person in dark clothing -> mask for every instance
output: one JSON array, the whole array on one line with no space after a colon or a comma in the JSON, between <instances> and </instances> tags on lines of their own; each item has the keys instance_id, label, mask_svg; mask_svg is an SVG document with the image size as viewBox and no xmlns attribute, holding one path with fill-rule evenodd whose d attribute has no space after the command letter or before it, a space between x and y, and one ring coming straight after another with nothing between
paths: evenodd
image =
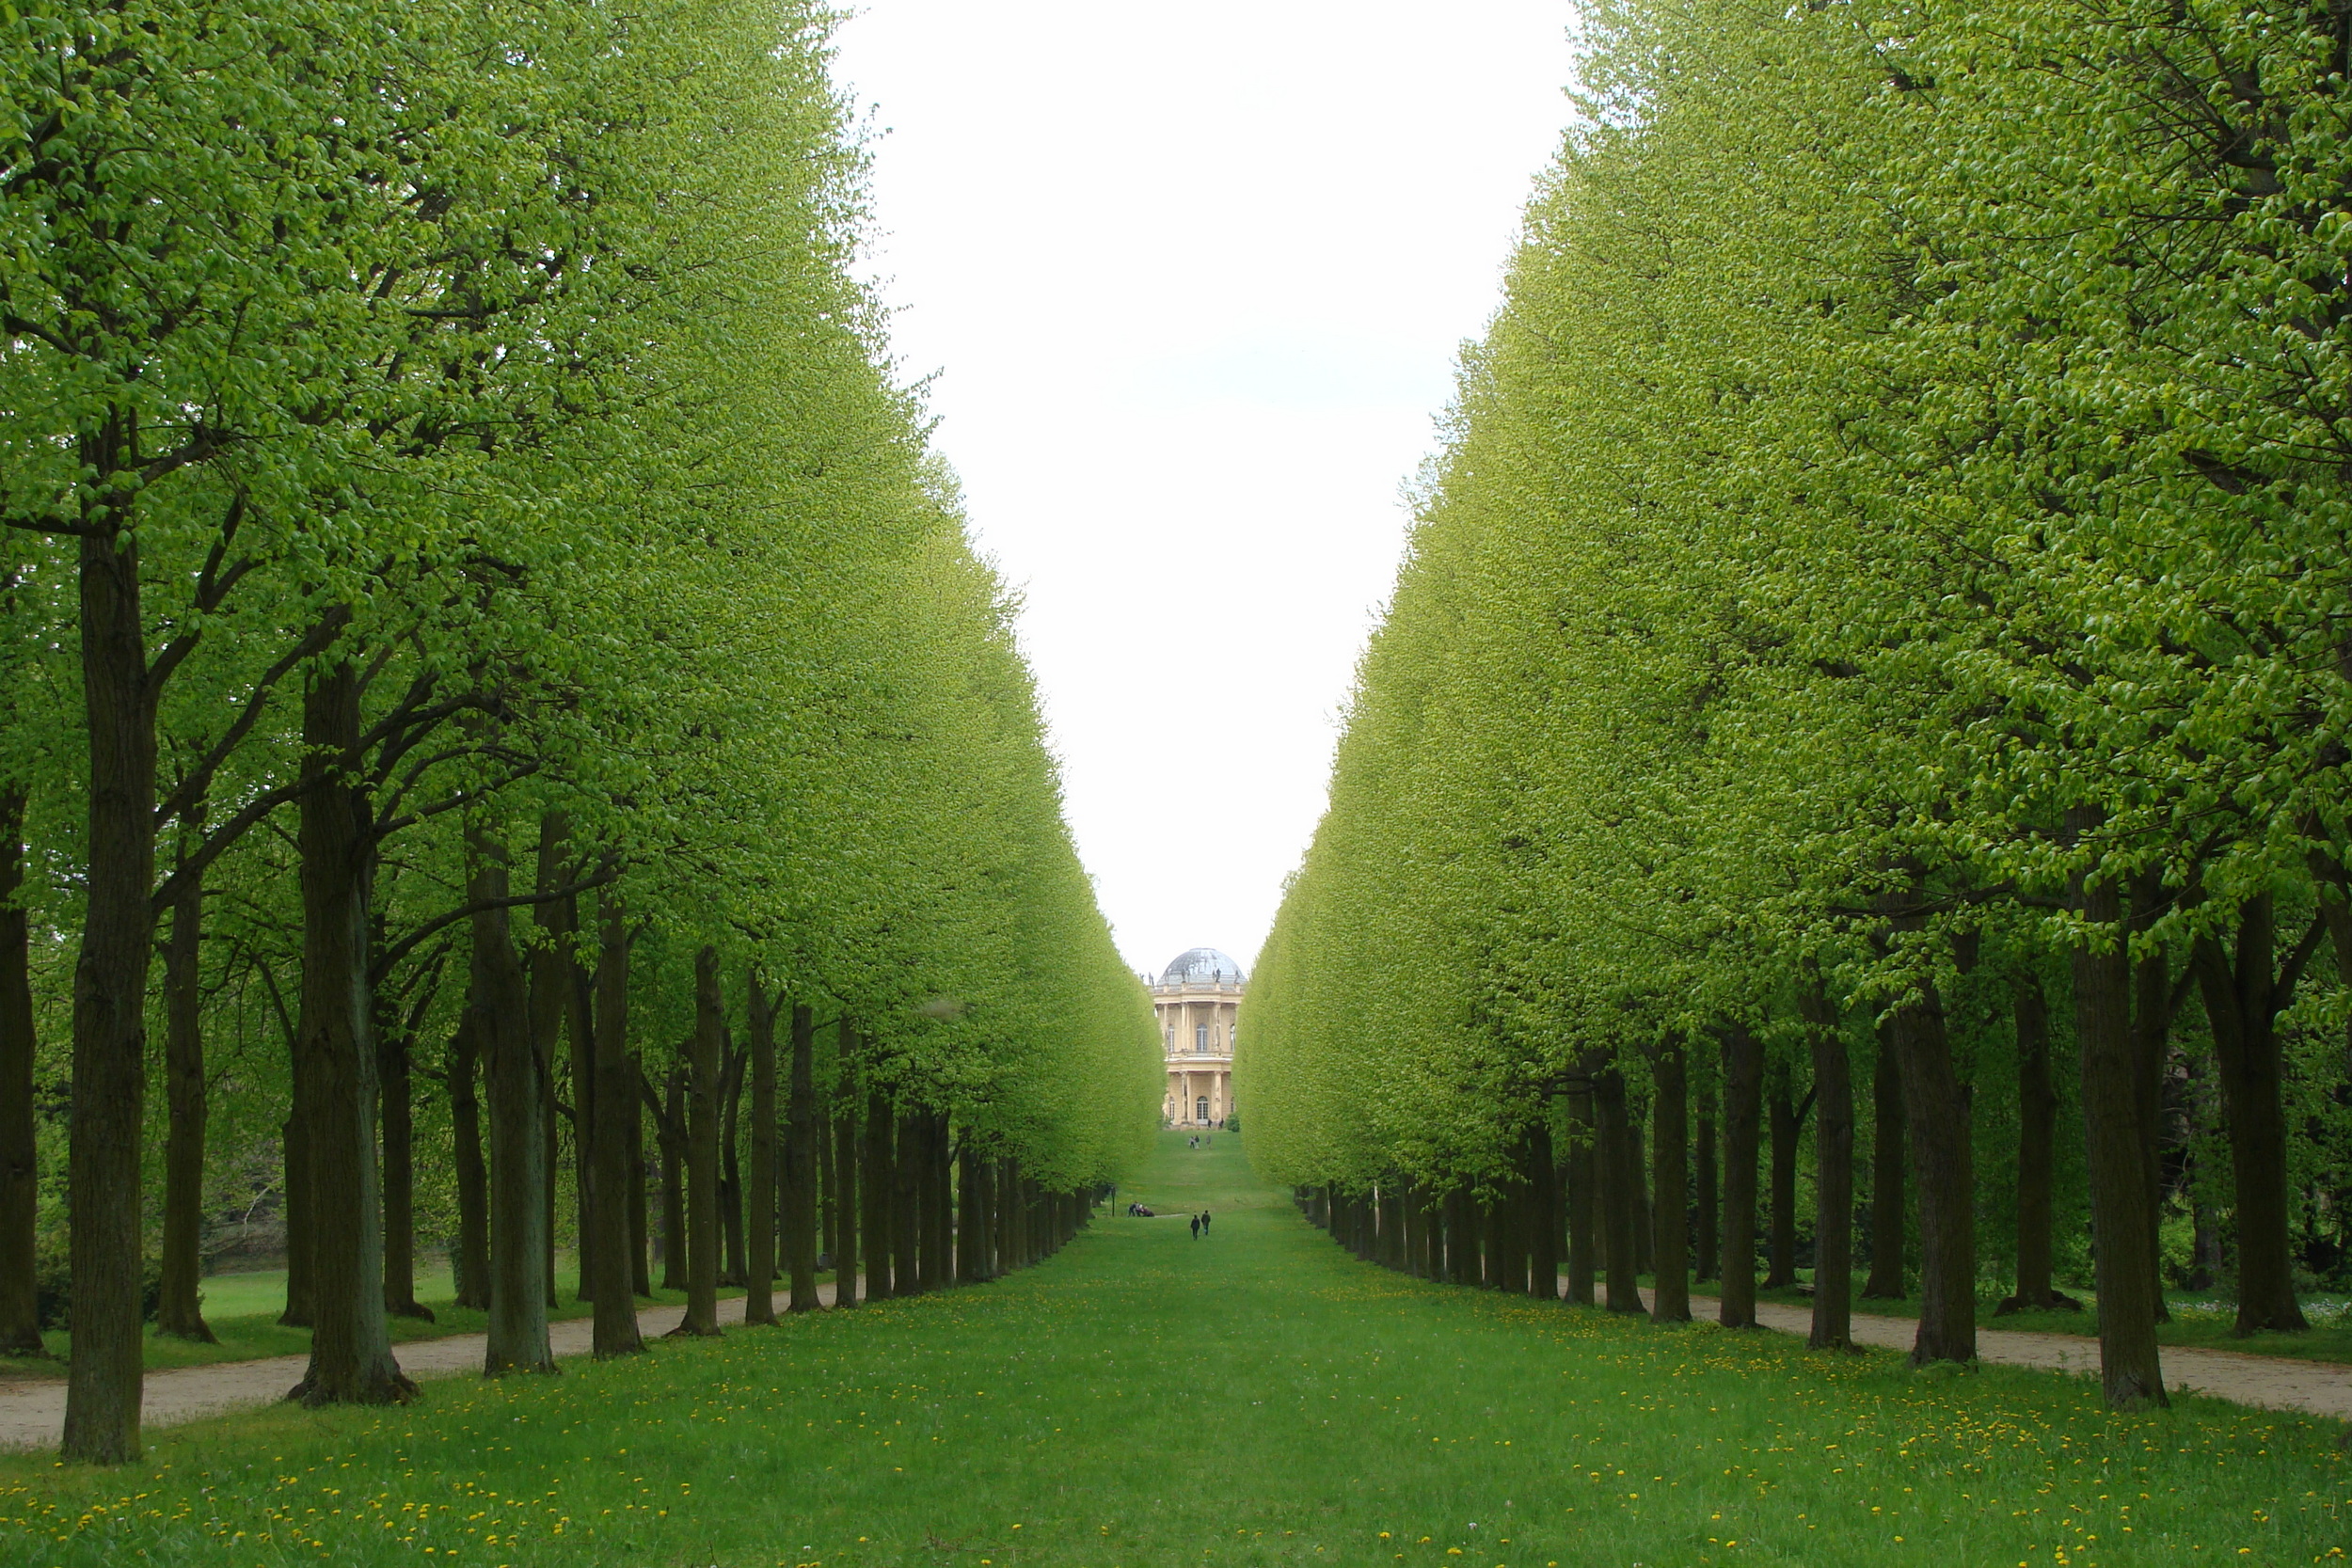
<instances>
[{"instance_id":1,"label":"person in dark clothing","mask_svg":"<svg viewBox=\"0 0 2352 1568\"><path fill-rule=\"evenodd\" d=\"M1192 1217L1190 1228L1194 1239L1199 1240L1201 1228L1200 1217L1196 1215Z\"/></svg>"},{"instance_id":2,"label":"person in dark clothing","mask_svg":"<svg viewBox=\"0 0 2352 1568\"><path fill-rule=\"evenodd\" d=\"M1199 1227L1204 1235L1210 1227L1211 1219L1210 1212L1202 1212L1199 1217Z\"/></svg>"}]
</instances>

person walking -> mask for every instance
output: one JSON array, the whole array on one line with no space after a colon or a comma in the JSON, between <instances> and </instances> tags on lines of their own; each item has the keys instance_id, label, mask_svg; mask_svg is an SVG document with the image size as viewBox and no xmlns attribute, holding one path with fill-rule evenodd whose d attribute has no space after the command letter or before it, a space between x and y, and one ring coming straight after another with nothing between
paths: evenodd
<instances>
[{"instance_id":1,"label":"person walking","mask_svg":"<svg viewBox=\"0 0 2352 1568\"><path fill-rule=\"evenodd\" d=\"M1201 1231L1201 1225L1200 1215L1192 1216L1190 1227L1193 1239L1199 1241Z\"/></svg>"},{"instance_id":2,"label":"person walking","mask_svg":"<svg viewBox=\"0 0 2352 1568\"><path fill-rule=\"evenodd\" d=\"M1198 1222L1200 1232L1205 1235L1209 1228L1212 1215L1207 1212L1202 1212L1199 1216Z\"/></svg>"}]
</instances>

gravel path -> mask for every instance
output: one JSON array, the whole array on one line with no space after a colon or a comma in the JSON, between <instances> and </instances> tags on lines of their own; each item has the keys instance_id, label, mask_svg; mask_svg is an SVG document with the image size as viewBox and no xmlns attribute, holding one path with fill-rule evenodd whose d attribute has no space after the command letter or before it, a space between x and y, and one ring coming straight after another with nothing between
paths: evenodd
<instances>
[{"instance_id":1,"label":"gravel path","mask_svg":"<svg viewBox=\"0 0 2352 1568\"><path fill-rule=\"evenodd\" d=\"M2166 1346L2159 1353L2167 1386L2249 1405L2352 1420L2352 1366L2203 1348ZM2095 1376L2099 1370L2099 1347L2095 1338L2046 1333L1979 1328L1978 1354L1983 1362ZM1851 1332L1857 1343L1909 1352L1916 1335L1915 1320L1855 1313ZM1802 1336L1810 1332L1810 1308L1759 1302L1756 1310L1760 1326ZM1712 1321L1719 1307L1716 1299L1693 1295L1692 1315Z\"/></svg>"},{"instance_id":2,"label":"gravel path","mask_svg":"<svg viewBox=\"0 0 2352 1568\"><path fill-rule=\"evenodd\" d=\"M144 1379L141 1420L144 1428L160 1428L230 1410L281 1401L305 1373L308 1356L294 1355L152 1371ZM66 1386L63 1377L0 1385L0 1449L53 1448L62 1437ZM486 1335L470 1333L396 1345L393 1352L404 1372L419 1381L479 1371L486 1350ZM550 1346L559 1359L588 1354L594 1327L586 1318L549 1324ZM651 1307L639 1314L640 1330L649 1338L665 1333L683 1320L682 1305ZM719 1301L718 1315L722 1325L741 1323L745 1302L738 1296ZM820 1300L830 1306L834 1287L819 1285Z\"/></svg>"}]
</instances>

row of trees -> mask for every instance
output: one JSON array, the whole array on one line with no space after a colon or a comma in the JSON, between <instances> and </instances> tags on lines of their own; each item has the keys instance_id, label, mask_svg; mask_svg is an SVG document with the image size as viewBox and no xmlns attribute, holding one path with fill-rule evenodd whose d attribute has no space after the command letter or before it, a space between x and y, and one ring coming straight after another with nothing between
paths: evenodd
<instances>
[{"instance_id":1,"label":"row of trees","mask_svg":"<svg viewBox=\"0 0 2352 1568\"><path fill-rule=\"evenodd\" d=\"M2343 17L2328 8L2030 0L1973 6L1628 0L1591 10L1577 123L1533 205L1502 310L1462 366L1459 394L1389 613L1365 657L1325 818L1258 966L1240 1081L1263 1169L1346 1195L1508 1191L1538 1137L1567 1138L1620 1194L1638 1189L1641 1116L1650 1117L1662 1314L1677 1310L1690 1094L1700 1098L1699 1173L1721 1155L1723 1317L1749 1321L1760 1140L1796 1155L1800 1104L1810 1113L1818 1342L1841 1342L1856 1222L1855 1130L1873 1129L1878 1237L1915 1178L1923 1360L1972 1355L1980 1271L2009 1275L2026 1305L2054 1300L2054 1214L2088 1211L2107 1398L2163 1401L2156 1346L2167 1222L2180 1213L2233 1284L2240 1332L2301 1328L2297 1278L2344 1270L2352 1184L2346 1022L2352 1005L2352 839L2346 830L2352 307L2352 117ZM1589 1145L1561 1102L1590 1097Z\"/></svg>"},{"instance_id":2,"label":"row of trees","mask_svg":"<svg viewBox=\"0 0 2352 1568\"><path fill-rule=\"evenodd\" d=\"M138 1452L142 1259L161 1252L163 1330L202 1337L196 1282L207 1223L226 1193L281 1195L313 1402L402 1398L385 1313L413 1309L417 1200L453 1187L460 1286L490 1310L490 1370L547 1366L546 1297L561 1162L602 1352L629 1348L644 1270L644 1118L654 1117L696 1326L707 1328L727 1185L755 1253L786 1193L799 1268L825 1086L840 1182L877 1196L866 1223L936 1225L952 1148L965 1203L995 1203L1012 1258L1070 1219L1070 1194L1116 1173L1151 1130L1157 1073L1148 1003L1118 958L1070 842L1006 590L967 546L953 484L925 451L922 411L892 377L877 308L852 277L862 165L827 75L824 7L662 0L649 9L378 0L281 0L247 7L33 0L0 18L0 1342L35 1353L40 1253L65 1232L72 1335L65 1453L119 1462ZM916 1238L897 1256L923 1282L944 1255Z\"/></svg>"}]
</instances>

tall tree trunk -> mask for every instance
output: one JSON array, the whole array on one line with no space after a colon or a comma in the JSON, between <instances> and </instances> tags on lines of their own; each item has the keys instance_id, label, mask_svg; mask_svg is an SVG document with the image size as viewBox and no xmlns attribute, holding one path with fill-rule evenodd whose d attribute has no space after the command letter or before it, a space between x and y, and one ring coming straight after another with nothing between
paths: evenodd
<instances>
[{"instance_id":1,"label":"tall tree trunk","mask_svg":"<svg viewBox=\"0 0 2352 1568\"><path fill-rule=\"evenodd\" d=\"M310 1244L315 1229L310 1215L311 1186L308 1179L309 1147L302 1106L298 1101L290 1105L288 1116L280 1126L281 1175L284 1189L282 1213L286 1235L287 1279L284 1308L278 1322L280 1326L310 1328L313 1323L312 1256Z\"/></svg>"},{"instance_id":2,"label":"tall tree trunk","mask_svg":"<svg viewBox=\"0 0 2352 1568\"><path fill-rule=\"evenodd\" d=\"M674 1066L666 1077L665 1115L658 1129L658 1142L662 1169L663 1229L661 1289L679 1291L687 1289L688 1229L687 1208L687 1065L681 1062ZM685 1052L690 1058L692 1053L691 1037Z\"/></svg>"},{"instance_id":3,"label":"tall tree trunk","mask_svg":"<svg viewBox=\"0 0 2352 1568\"><path fill-rule=\"evenodd\" d=\"M44 1355L40 1330L36 1279L38 1257L38 1148L34 1100L36 1048L29 974L29 919L19 899L23 884L24 792L13 784L0 784L0 1355Z\"/></svg>"},{"instance_id":4,"label":"tall tree trunk","mask_svg":"<svg viewBox=\"0 0 2352 1568\"><path fill-rule=\"evenodd\" d=\"M748 1266L745 1250L744 1186L739 1160L739 1110L745 1081L746 1053L725 1041L722 1081L720 1207L724 1252L722 1283L737 1286L748 1285Z\"/></svg>"},{"instance_id":5,"label":"tall tree trunk","mask_svg":"<svg viewBox=\"0 0 2352 1568\"><path fill-rule=\"evenodd\" d=\"M2167 1404L2155 1332L2155 1261L2149 1254L2151 1234L2135 1086L2137 1052L2132 1028L2128 932L2120 897L2112 881L2085 881L2076 891L2088 938L2106 934L2114 945L2103 952L2087 941L2074 951L2075 1020L2081 1055L2081 1100L2085 1114L2089 1172L2095 1242L2095 1275L2104 1393L2110 1407L2128 1408L2144 1403ZM2097 816L2085 808L2069 813L2069 826L2078 832L2097 824Z\"/></svg>"},{"instance_id":6,"label":"tall tree trunk","mask_svg":"<svg viewBox=\"0 0 2352 1568\"><path fill-rule=\"evenodd\" d=\"M794 1006L790 1026L791 1056L788 1084L789 1162L786 1176L785 1244L790 1281L789 1311L814 1311L819 1305L817 1277L818 1175L823 1139L816 1089L814 1053L815 1025L811 1007L802 1005Z\"/></svg>"},{"instance_id":7,"label":"tall tree trunk","mask_svg":"<svg viewBox=\"0 0 2352 1568\"><path fill-rule=\"evenodd\" d=\"M478 1083L485 1028L478 1002L470 997L453 1034L445 1057L445 1078L450 1099L454 1152L453 1172L458 1212L458 1232L452 1260L456 1306L477 1310L487 1309L490 1299L488 1232L488 1180L483 1147Z\"/></svg>"},{"instance_id":8,"label":"tall tree trunk","mask_svg":"<svg viewBox=\"0 0 2352 1568\"><path fill-rule=\"evenodd\" d=\"M967 1128L957 1145L959 1218L956 1252L957 1280L961 1285L982 1283L987 1278L985 1259L986 1212L980 1173L982 1166Z\"/></svg>"},{"instance_id":9,"label":"tall tree trunk","mask_svg":"<svg viewBox=\"0 0 2352 1568\"><path fill-rule=\"evenodd\" d=\"M554 1370L548 1323L546 1106L539 1051L538 1006L554 999L532 996L504 907L473 914L471 985L485 1063L489 1102L489 1255L490 1298L485 1361L485 1375ZM469 902L479 904L509 897L507 849L478 830L469 834L474 860Z\"/></svg>"},{"instance_id":10,"label":"tall tree trunk","mask_svg":"<svg viewBox=\"0 0 2352 1568\"><path fill-rule=\"evenodd\" d=\"M528 956L531 1037L534 1079L541 1100L538 1122L541 1131L542 1155L538 1176L541 1203L540 1253L543 1276L543 1310L556 1303L557 1184L562 1163L559 1134L562 1121L556 1100L556 1069L568 1023L577 1046L580 1024L577 964L571 951L577 913L575 899L551 896L567 881L568 819L562 812L543 812L535 858L533 919L542 935Z\"/></svg>"},{"instance_id":11,"label":"tall tree trunk","mask_svg":"<svg viewBox=\"0 0 2352 1568\"><path fill-rule=\"evenodd\" d=\"M412 1077L413 1032L405 1026L386 1027L378 1047L382 1118L384 1234L384 1298L387 1314L432 1323L435 1314L415 1299L414 1146Z\"/></svg>"},{"instance_id":12,"label":"tall tree trunk","mask_svg":"<svg viewBox=\"0 0 2352 1568\"><path fill-rule=\"evenodd\" d=\"M145 1007L153 924L155 770L154 697L146 657L135 497L102 478L100 494L86 506L79 544L79 628L87 751L84 929L74 974L69 1180L72 1352L61 1453L66 1460L119 1465L141 1453L142 1149L146 1073ZM118 411L78 443L83 469L100 477L121 473L139 445L132 416Z\"/></svg>"},{"instance_id":13,"label":"tall tree trunk","mask_svg":"<svg viewBox=\"0 0 2352 1568\"><path fill-rule=\"evenodd\" d=\"M653 1179L644 1149L644 1124L646 1111L637 1095L631 1094L625 1113L627 1119L628 1185L628 1264L633 1295L649 1298L653 1292L650 1260L650 1223L647 1183ZM636 1089L644 1084L642 1051L633 1047L628 1053L628 1085Z\"/></svg>"},{"instance_id":14,"label":"tall tree trunk","mask_svg":"<svg viewBox=\"0 0 2352 1568\"><path fill-rule=\"evenodd\" d=\"M1912 1148L1919 1197L1921 1245L1920 1318L1911 1359L1914 1365L1976 1359L1973 1155L1968 1101L1955 1075L1941 1000L1932 986L1922 982L1923 997L1898 1009L1894 1030L1905 1101L1907 1140Z\"/></svg>"},{"instance_id":15,"label":"tall tree trunk","mask_svg":"<svg viewBox=\"0 0 2352 1568\"><path fill-rule=\"evenodd\" d=\"M593 1242L584 1234L581 1251L583 1287L593 1307L592 1351L598 1359L639 1353L644 1348L637 1323L632 1271L644 1265L631 1234L631 1212L643 1213L643 1186L630 1168L632 1131L640 1122L638 1070L628 1053L628 968L631 941L620 897L608 888L599 898L597 956L591 1050L592 1187L585 1221Z\"/></svg>"},{"instance_id":16,"label":"tall tree trunk","mask_svg":"<svg viewBox=\"0 0 2352 1568\"><path fill-rule=\"evenodd\" d=\"M1836 1008L1818 975L1808 970L1800 996L1809 1038L1817 1121L1814 1297L1809 1345L1813 1349L1851 1350L1851 1251L1854 1104L1848 1051Z\"/></svg>"},{"instance_id":17,"label":"tall tree trunk","mask_svg":"<svg viewBox=\"0 0 2352 1568\"><path fill-rule=\"evenodd\" d=\"M2148 1229L2147 1255L2153 1269L2151 1291L2158 1323L2171 1321L2162 1275L2161 1219L2165 1193L2163 1087L2170 1052L2172 974L2169 957L2160 948L2152 947L2132 961L2134 1091L2138 1121L2137 1146L2140 1151L2146 1196L2142 1211ZM2145 932L2164 913L2167 903L2159 871L2150 870L2133 879L2131 889L2131 930Z\"/></svg>"},{"instance_id":18,"label":"tall tree trunk","mask_svg":"<svg viewBox=\"0 0 2352 1568\"><path fill-rule=\"evenodd\" d=\"M1570 1141L1566 1158L1565 1194L1568 1235L1566 1300L1572 1305L1594 1306L1597 1243L1595 1191L1597 1173L1595 1120L1590 1091L1577 1091L1570 1094Z\"/></svg>"},{"instance_id":19,"label":"tall tree trunk","mask_svg":"<svg viewBox=\"0 0 2352 1568\"><path fill-rule=\"evenodd\" d=\"M1758 1143L1760 1131L1763 1053L1761 1041L1743 1025L1734 1025L1724 1037L1724 1207L1719 1321L1726 1327L1756 1327L1756 1246Z\"/></svg>"},{"instance_id":20,"label":"tall tree trunk","mask_svg":"<svg viewBox=\"0 0 2352 1568\"><path fill-rule=\"evenodd\" d=\"M772 1324L776 1320L773 1302L776 1224L775 1209L779 1172L776 1051L774 1008L755 968L747 973L749 1062L752 1100L751 1164L744 1226L746 1236L746 1324Z\"/></svg>"},{"instance_id":21,"label":"tall tree trunk","mask_svg":"<svg viewBox=\"0 0 2352 1568\"><path fill-rule=\"evenodd\" d=\"M1767 1115L1770 1152L1768 1267L1763 1289L1786 1289L1795 1283L1796 1220L1796 1181L1801 1127L1788 1073L1773 1071L1767 1098Z\"/></svg>"},{"instance_id":22,"label":"tall tree trunk","mask_svg":"<svg viewBox=\"0 0 2352 1568\"><path fill-rule=\"evenodd\" d=\"M1873 1075L1874 1122L1869 1271L1861 1293L1865 1299L1901 1299L1905 1294L1905 1245L1908 1207L1906 1200L1908 1160L1904 1140L1905 1116L1899 1053L1894 1046L1891 1023L1880 1024Z\"/></svg>"},{"instance_id":23,"label":"tall tree trunk","mask_svg":"<svg viewBox=\"0 0 2352 1568\"><path fill-rule=\"evenodd\" d=\"M2292 970L2282 981L2276 969L2273 905L2268 894L2241 904L2233 959L2211 935L2197 939L2192 958L2212 1032L2229 1137L2235 1198L2238 1263L2236 1333L2243 1336L2267 1330L2299 1331L2309 1327L2294 1291L2288 1194L2289 1174L2286 1125L2281 1096L2283 1063L2275 1018L2290 1001L2296 975Z\"/></svg>"},{"instance_id":24,"label":"tall tree trunk","mask_svg":"<svg viewBox=\"0 0 2352 1568\"><path fill-rule=\"evenodd\" d=\"M858 1305L861 1266L861 1216L859 1089L855 1075L854 1033L846 1017L836 1026L837 1080L833 1099L834 1116L834 1190L837 1231L834 1254L835 1279L834 1306L840 1309Z\"/></svg>"},{"instance_id":25,"label":"tall tree trunk","mask_svg":"<svg viewBox=\"0 0 2352 1568\"><path fill-rule=\"evenodd\" d=\"M695 964L695 1022L689 1063L686 1164L687 1180L686 1313L673 1335L713 1336L720 1334L716 1314L721 1244L719 1201L722 1074L724 1029L717 952L707 944L697 954Z\"/></svg>"},{"instance_id":26,"label":"tall tree trunk","mask_svg":"<svg viewBox=\"0 0 2352 1568\"><path fill-rule=\"evenodd\" d=\"M863 1177L865 1182L863 1222L866 1300L883 1300L896 1293L893 1253L895 1230L892 1214L895 1187L893 1135L896 1113L879 1087L869 1086L864 1127Z\"/></svg>"},{"instance_id":27,"label":"tall tree trunk","mask_svg":"<svg viewBox=\"0 0 2352 1568\"><path fill-rule=\"evenodd\" d=\"M2019 1117L2016 1215L2017 1242L2016 1293L1999 1305L1995 1314L2077 1305L2054 1291L2054 1158L2058 1105L2051 1076L2047 1005L2039 975L2024 972L2013 982L2012 1008L2017 1053Z\"/></svg>"},{"instance_id":28,"label":"tall tree trunk","mask_svg":"<svg viewBox=\"0 0 2352 1568\"><path fill-rule=\"evenodd\" d=\"M1628 1167L1633 1201L1633 1243L1636 1274L1653 1272L1651 1251L1654 1225L1647 1164L1644 1152L1645 1144L1645 1118L1638 1108L1629 1103L1625 1132L1628 1147Z\"/></svg>"},{"instance_id":29,"label":"tall tree trunk","mask_svg":"<svg viewBox=\"0 0 2352 1568\"><path fill-rule=\"evenodd\" d=\"M924 1205L925 1225L921 1246L922 1275L926 1290L943 1290L953 1284L952 1259L953 1238L953 1180L948 1117L945 1111L930 1113L924 1123L927 1150L925 1168L929 1185Z\"/></svg>"},{"instance_id":30,"label":"tall tree trunk","mask_svg":"<svg viewBox=\"0 0 2352 1568\"><path fill-rule=\"evenodd\" d=\"M1687 1072L1681 1041L1669 1037L1661 1046L1655 1065L1652 1113L1654 1284L1652 1316L1659 1323L1690 1322L1687 1213Z\"/></svg>"},{"instance_id":31,"label":"tall tree trunk","mask_svg":"<svg viewBox=\"0 0 2352 1568\"><path fill-rule=\"evenodd\" d=\"M165 961L164 999L167 1113L161 1292L156 1316L156 1334L204 1343L218 1342L199 1309L200 1243L208 1098L202 1031L200 982L202 883L200 878L190 878L174 902Z\"/></svg>"},{"instance_id":32,"label":"tall tree trunk","mask_svg":"<svg viewBox=\"0 0 2352 1568\"><path fill-rule=\"evenodd\" d=\"M1560 1186L1548 1107L1536 1118L1529 1135L1528 1170L1531 1181L1531 1292L1547 1302L1560 1299ZM1412 1273L1416 1265L1411 1250L1413 1195L1411 1188L1402 1188L1397 1212L1400 1231L1396 1266Z\"/></svg>"},{"instance_id":33,"label":"tall tree trunk","mask_svg":"<svg viewBox=\"0 0 2352 1568\"><path fill-rule=\"evenodd\" d=\"M416 1390L392 1357L384 1299L381 1196L377 1167L375 1053L368 1037L374 1013L368 975L369 890L373 857L373 812L364 791L340 776L359 752L360 727L358 676L351 665L340 664L314 678L303 704L306 787L299 803L300 881L303 909L303 972L294 1076L297 1103L306 1132L314 1322L308 1371L290 1396L310 1405L404 1401Z\"/></svg>"},{"instance_id":34,"label":"tall tree trunk","mask_svg":"<svg viewBox=\"0 0 2352 1568\"><path fill-rule=\"evenodd\" d=\"M596 1144L602 1122L596 1099L602 1087L596 1069L595 1038L596 999L593 974L580 959L577 940L580 927L579 900L575 895L560 901L560 930L564 938L559 947L567 983L566 1030L571 1085L575 1196L574 1212L577 1274L575 1301L592 1302L596 1284L606 1274L594 1253L607 1239L597 1221L599 1159Z\"/></svg>"},{"instance_id":35,"label":"tall tree trunk","mask_svg":"<svg viewBox=\"0 0 2352 1568\"><path fill-rule=\"evenodd\" d=\"M1718 1131L1715 1114L1716 1096L1711 1085L1700 1096L1694 1148L1696 1189L1696 1238L1693 1259L1695 1279L1701 1282L1715 1278L1720 1261L1720 1197L1718 1182Z\"/></svg>"},{"instance_id":36,"label":"tall tree trunk","mask_svg":"<svg viewBox=\"0 0 2352 1568\"><path fill-rule=\"evenodd\" d=\"M1623 1076L1613 1066L1600 1073L1594 1087L1598 1128L1598 1154L1605 1170L1604 1225L1607 1228L1606 1309L1612 1312L1639 1313L1645 1310L1639 1295L1636 1236L1641 1212L1642 1180L1628 1122L1628 1105Z\"/></svg>"},{"instance_id":37,"label":"tall tree trunk","mask_svg":"<svg viewBox=\"0 0 2352 1568\"><path fill-rule=\"evenodd\" d=\"M892 1241L894 1293L900 1295L919 1294L926 1287L920 1272L919 1247L922 1227L924 1140L922 1133L923 1113L911 1109L902 1111L898 1121L892 1196Z\"/></svg>"}]
</instances>

